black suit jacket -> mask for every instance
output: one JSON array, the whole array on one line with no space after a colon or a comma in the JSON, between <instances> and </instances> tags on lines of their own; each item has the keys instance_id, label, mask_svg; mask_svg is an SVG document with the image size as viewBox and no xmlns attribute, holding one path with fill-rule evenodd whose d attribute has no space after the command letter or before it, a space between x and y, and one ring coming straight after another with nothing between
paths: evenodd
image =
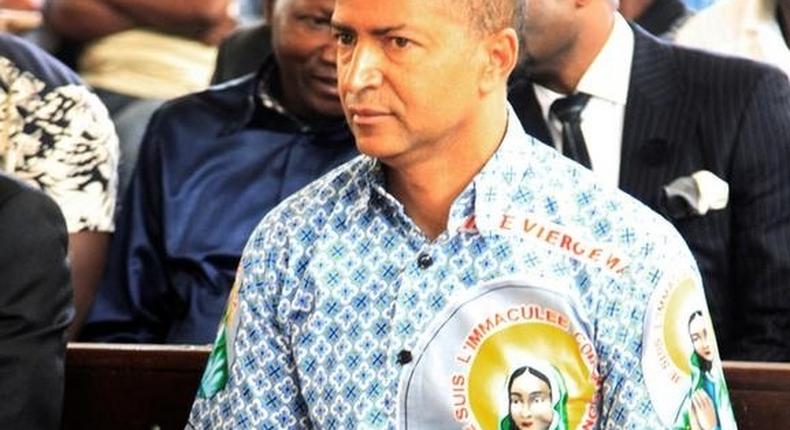
<instances>
[{"instance_id":1,"label":"black suit jacket","mask_svg":"<svg viewBox=\"0 0 790 430\"><path fill-rule=\"evenodd\" d=\"M64 219L55 203L46 195L0 174L0 429L60 429L64 382L65 329L73 317L72 296L69 271L67 265L67 233Z\"/></svg>"},{"instance_id":2,"label":"black suit jacket","mask_svg":"<svg viewBox=\"0 0 790 430\"><path fill-rule=\"evenodd\" d=\"M718 56L663 43L634 25L635 47L624 120L619 187L655 210L666 215L662 200L662 187L674 179L705 169L728 182L730 187L729 205L724 209L710 212L703 216L670 219L686 240L700 267L723 358L780 361L790 361L790 199L790 87L786 76L777 69L746 60ZM552 142L530 82L523 74L513 77L510 98L527 131L545 142Z\"/></svg>"}]
</instances>

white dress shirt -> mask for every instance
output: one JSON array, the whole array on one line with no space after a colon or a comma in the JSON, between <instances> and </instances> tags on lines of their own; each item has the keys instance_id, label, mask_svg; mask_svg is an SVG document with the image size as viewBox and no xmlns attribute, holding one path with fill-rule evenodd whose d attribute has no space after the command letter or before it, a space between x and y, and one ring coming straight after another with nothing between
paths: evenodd
<instances>
[{"instance_id":1,"label":"white dress shirt","mask_svg":"<svg viewBox=\"0 0 790 430\"><path fill-rule=\"evenodd\" d=\"M708 8L701 11L687 21L676 34L676 42L682 45L709 50L720 53L741 56L775 65L790 76L790 50L785 41L777 19L777 0L720 0Z\"/></svg>"},{"instance_id":2,"label":"white dress shirt","mask_svg":"<svg viewBox=\"0 0 790 430\"><path fill-rule=\"evenodd\" d=\"M619 180L623 127L626 101L628 92L634 44L633 32L620 14L615 14L614 25L606 43L582 77L576 90L592 96L581 114L581 126L593 170L604 183L617 187ZM556 100L566 96L534 83L536 96L556 147L561 151L561 124L555 117L549 118L550 105Z\"/></svg>"}]
</instances>

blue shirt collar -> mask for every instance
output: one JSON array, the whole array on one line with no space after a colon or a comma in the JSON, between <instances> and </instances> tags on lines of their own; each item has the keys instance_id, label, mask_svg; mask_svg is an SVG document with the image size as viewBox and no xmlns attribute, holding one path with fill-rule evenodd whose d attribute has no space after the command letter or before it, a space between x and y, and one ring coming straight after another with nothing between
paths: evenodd
<instances>
[{"instance_id":1,"label":"blue shirt collar","mask_svg":"<svg viewBox=\"0 0 790 430\"><path fill-rule=\"evenodd\" d=\"M497 150L471 182L461 193L452 204L446 232L451 234L460 229L470 216L474 215L479 222L481 231L485 230L509 208L515 188L521 183L524 166L514 165L515 161L524 159L524 153L530 151L531 145L540 143L525 132L512 106L508 103L507 107L508 117L506 132ZM373 207L383 206L389 213L398 217L406 217L403 205L386 190L386 180L381 162L375 158L364 156L362 168L370 195L368 199L361 199L359 203L365 207L358 208L361 212L369 205Z\"/></svg>"}]
</instances>

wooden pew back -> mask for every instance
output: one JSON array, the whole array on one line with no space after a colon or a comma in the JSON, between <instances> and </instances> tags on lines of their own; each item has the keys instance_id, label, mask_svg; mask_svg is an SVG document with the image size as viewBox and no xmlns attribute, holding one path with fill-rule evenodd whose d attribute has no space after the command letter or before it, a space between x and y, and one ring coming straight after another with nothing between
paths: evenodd
<instances>
[{"instance_id":1,"label":"wooden pew back","mask_svg":"<svg viewBox=\"0 0 790 430\"><path fill-rule=\"evenodd\" d=\"M210 349L203 346L88 344L73 343L68 346L66 365L66 380L63 428L67 430L77 429L156 430L183 429ZM790 429L790 364L770 363L724 362L724 369L740 430Z\"/></svg>"},{"instance_id":2,"label":"wooden pew back","mask_svg":"<svg viewBox=\"0 0 790 430\"><path fill-rule=\"evenodd\" d=\"M746 430L783 429L790 428L790 363L764 363L724 361L724 370L737 422L740 430Z\"/></svg>"},{"instance_id":3,"label":"wooden pew back","mask_svg":"<svg viewBox=\"0 0 790 430\"><path fill-rule=\"evenodd\" d=\"M184 428L210 348L201 346L92 344L86 343L70 343L67 350L63 430L104 429L167 430Z\"/></svg>"}]
</instances>

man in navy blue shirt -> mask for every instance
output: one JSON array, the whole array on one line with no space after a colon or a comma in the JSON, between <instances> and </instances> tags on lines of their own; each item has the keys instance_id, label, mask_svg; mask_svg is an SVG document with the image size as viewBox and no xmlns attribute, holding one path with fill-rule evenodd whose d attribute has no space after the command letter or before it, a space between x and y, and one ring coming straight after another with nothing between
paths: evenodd
<instances>
[{"instance_id":1,"label":"man in navy blue shirt","mask_svg":"<svg viewBox=\"0 0 790 430\"><path fill-rule=\"evenodd\" d=\"M209 343L213 339L229 292L244 243L262 216L287 196L357 154L352 138L345 125L336 89L335 44L329 26L334 0L277 0L267 5L271 24L273 54L256 74L169 102L153 116L142 145L138 165L118 222L107 270L83 335L85 340L168 343Z\"/></svg>"}]
</instances>

